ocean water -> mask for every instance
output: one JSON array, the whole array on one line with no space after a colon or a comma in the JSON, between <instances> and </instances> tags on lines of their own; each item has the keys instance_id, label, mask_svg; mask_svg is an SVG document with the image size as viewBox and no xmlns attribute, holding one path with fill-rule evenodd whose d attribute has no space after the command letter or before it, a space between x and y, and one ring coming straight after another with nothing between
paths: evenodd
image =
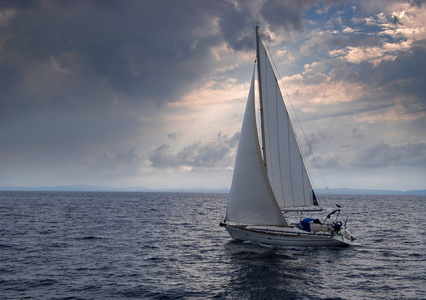
<instances>
[{"instance_id":1,"label":"ocean water","mask_svg":"<svg viewBox=\"0 0 426 300\"><path fill-rule=\"evenodd\" d=\"M226 211L227 194L141 193L15 192L0 192L0 299L270 299L426 299L426 244L425 240L426 196L343 195L321 196L320 201L327 210L321 214L323 218L338 202L349 217L348 225L357 239L357 245L345 248L280 247L233 241L224 228L218 227Z\"/></svg>"}]
</instances>

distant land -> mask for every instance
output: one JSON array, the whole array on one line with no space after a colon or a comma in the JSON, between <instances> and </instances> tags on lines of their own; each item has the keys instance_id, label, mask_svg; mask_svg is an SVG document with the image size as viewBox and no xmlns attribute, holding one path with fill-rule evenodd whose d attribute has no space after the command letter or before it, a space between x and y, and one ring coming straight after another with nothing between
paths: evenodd
<instances>
[{"instance_id":1,"label":"distant land","mask_svg":"<svg viewBox=\"0 0 426 300\"><path fill-rule=\"evenodd\" d=\"M329 189L331 188L327 189L317 189L314 191L318 194L368 194L373 195L377 194L386 195L426 195L426 190L413 190L403 191L387 190L365 189L359 189L341 188Z\"/></svg>"},{"instance_id":2,"label":"distant land","mask_svg":"<svg viewBox=\"0 0 426 300\"><path fill-rule=\"evenodd\" d=\"M42 191L87 192L175 192L198 193L229 193L229 188L181 188L159 189L151 189L143 187L125 187L121 188L97 186L79 185L64 185L66 186L61 186L45 187L47 186L28 187L0 186L0 191ZM372 194L395 195L426 195L426 190L415 190L403 191L387 190L365 189L334 188L336 189L317 189L314 191L318 194Z\"/></svg>"},{"instance_id":3,"label":"distant land","mask_svg":"<svg viewBox=\"0 0 426 300\"><path fill-rule=\"evenodd\" d=\"M64 186L58 186L48 187L44 186L32 187L0 186L0 191L53 191L76 192L175 192L210 193L229 193L229 189L225 188L210 189L208 188L173 188L155 189L151 189L143 187L108 187L100 186L78 185L66 185Z\"/></svg>"}]
</instances>

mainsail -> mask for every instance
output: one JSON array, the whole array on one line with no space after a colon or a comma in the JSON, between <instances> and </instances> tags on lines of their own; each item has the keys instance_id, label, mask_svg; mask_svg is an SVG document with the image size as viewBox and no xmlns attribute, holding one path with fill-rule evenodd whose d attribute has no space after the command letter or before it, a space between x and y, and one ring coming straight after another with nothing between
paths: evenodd
<instances>
[{"instance_id":1,"label":"mainsail","mask_svg":"<svg viewBox=\"0 0 426 300\"><path fill-rule=\"evenodd\" d=\"M277 79L265 48L262 42L258 40L258 73L261 93L260 97L263 122L264 157L266 165L268 177L276 200L281 209L318 205L305 165L291 125L288 113L284 103Z\"/></svg>"}]
</instances>

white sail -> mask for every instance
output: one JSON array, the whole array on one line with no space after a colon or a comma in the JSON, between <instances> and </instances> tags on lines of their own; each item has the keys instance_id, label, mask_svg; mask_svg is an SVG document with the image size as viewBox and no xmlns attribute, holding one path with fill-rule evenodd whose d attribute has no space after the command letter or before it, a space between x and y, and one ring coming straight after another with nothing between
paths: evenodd
<instances>
[{"instance_id":1,"label":"white sail","mask_svg":"<svg viewBox=\"0 0 426 300\"><path fill-rule=\"evenodd\" d=\"M285 106L278 82L265 49L263 43L259 41L259 51L258 55L259 65L259 74L261 86L262 111L264 123L264 153L268 177L277 202L281 209L318 205L302 157L301 153L292 128L287 110Z\"/></svg>"},{"instance_id":2,"label":"white sail","mask_svg":"<svg viewBox=\"0 0 426 300\"><path fill-rule=\"evenodd\" d=\"M257 70L261 118L260 123L262 142L259 141L258 128L256 121L254 87L255 75L253 74L240 136L229 200L225 220L219 224L224 227L235 240L249 241L284 246L347 246L352 244L355 239L344 225L339 220L321 223L318 219L309 218L301 219L299 224L288 224L283 215L282 210L306 210L306 206L318 205L301 154L277 80L267 53L258 35L259 26L256 26ZM329 214L326 220L334 213L341 210L339 209Z\"/></svg>"},{"instance_id":3,"label":"white sail","mask_svg":"<svg viewBox=\"0 0 426 300\"><path fill-rule=\"evenodd\" d=\"M226 220L243 224L287 226L286 220L284 218L276 201L269 183L261 153L257 130L254 99L254 73L252 80L241 131L237 153L229 200L228 204Z\"/></svg>"}]
</instances>

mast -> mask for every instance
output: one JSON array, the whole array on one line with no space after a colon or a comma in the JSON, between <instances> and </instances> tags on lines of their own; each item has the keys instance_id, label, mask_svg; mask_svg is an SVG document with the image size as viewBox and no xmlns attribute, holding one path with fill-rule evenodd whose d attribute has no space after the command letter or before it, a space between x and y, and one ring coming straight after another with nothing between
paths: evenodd
<instances>
[{"instance_id":1,"label":"mast","mask_svg":"<svg viewBox=\"0 0 426 300\"><path fill-rule=\"evenodd\" d=\"M257 72L258 78L259 98L260 102L261 122L261 129L262 149L263 159L265 168L267 167L266 160L265 138L264 127L264 122L263 101L262 89L261 78L261 73L260 54L259 56L260 48L260 43L261 43L258 30L259 30L259 25L255 25L256 35L256 50Z\"/></svg>"}]
</instances>

